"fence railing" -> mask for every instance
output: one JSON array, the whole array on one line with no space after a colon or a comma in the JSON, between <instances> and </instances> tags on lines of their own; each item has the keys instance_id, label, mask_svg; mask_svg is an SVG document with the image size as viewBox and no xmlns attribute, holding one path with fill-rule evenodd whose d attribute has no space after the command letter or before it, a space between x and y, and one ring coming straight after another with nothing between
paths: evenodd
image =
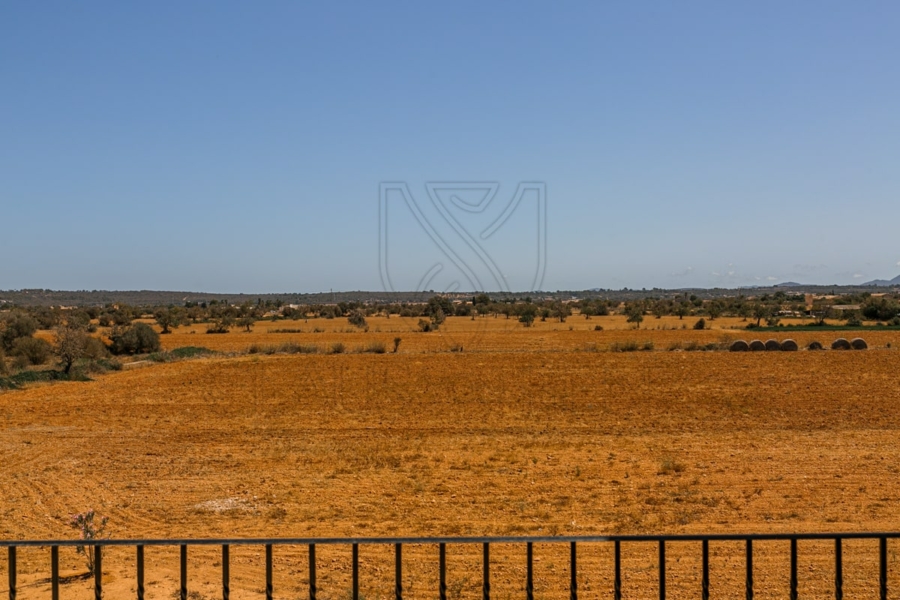
<instances>
[{"instance_id":1,"label":"fence railing","mask_svg":"<svg viewBox=\"0 0 900 600\"><path fill-rule=\"evenodd\" d=\"M223 600L229 600L231 591L230 572L230 551L232 546L261 546L265 548L265 598L273 599L273 547L278 546L308 546L309 600L317 600L317 580L316 547L321 546L342 546L351 548L351 600L360 600L359 549L361 545L393 546L394 559L394 600L404 600L402 548L406 545L438 545L438 586L436 590L439 600L447 600L447 545L481 546L482 562L481 593L483 600L491 600L491 545L499 544L524 546L525 575L524 588L526 600L534 600L534 544L568 545L568 600L578 600L578 544L608 543L613 545L613 599L622 600L622 544L657 544L658 598L666 599L666 551L673 544L700 542L701 574L697 592L705 600L710 599L710 543L739 542L744 544L745 564L745 598L752 600L754 593L753 567L754 541L784 541L790 546L789 598L798 599L798 541L807 540L831 541L834 545L834 598L843 600L843 542L847 540L870 540L878 542L878 575L877 586L879 598L888 599L888 540L900 538L900 532L873 533L734 534L647 535L548 537L321 538L160 539L91 540L94 555L93 592L96 600L103 598L103 548L127 546L136 548L136 598L143 600L145 593L145 548L149 546L179 547L180 553L180 600L188 599L188 547L221 547L221 590ZM50 547L50 583L52 600L60 599L59 548L85 546L84 540L29 540L25 541L0 541L0 548L6 548L8 554L9 600L17 600L17 548Z\"/></svg>"}]
</instances>

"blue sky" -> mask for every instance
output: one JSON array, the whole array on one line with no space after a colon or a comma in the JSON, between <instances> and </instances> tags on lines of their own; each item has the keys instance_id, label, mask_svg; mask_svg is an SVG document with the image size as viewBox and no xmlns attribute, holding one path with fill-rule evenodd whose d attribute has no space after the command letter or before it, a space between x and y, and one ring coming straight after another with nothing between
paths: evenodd
<instances>
[{"instance_id":1,"label":"blue sky","mask_svg":"<svg viewBox=\"0 0 900 600\"><path fill-rule=\"evenodd\" d=\"M529 289L543 247L542 289L740 286L785 281L852 283L900 275L900 109L900 5L884 2L624 3L451 3L6 3L0 9L0 289L172 289L217 292L268 292L379 289L386 285L407 290L423 285L434 264L445 268L428 286L469 288L473 275L487 289L498 287L475 272L492 263L512 288ZM520 182L539 182L546 187L544 216L525 200L493 238L479 237L512 197ZM445 244L443 251L395 197L387 218L379 220L382 182L402 183ZM465 209L479 201L469 191L435 201L427 193L428 182L500 184L484 214ZM442 207L459 215L457 231L439 214Z\"/></svg>"}]
</instances>

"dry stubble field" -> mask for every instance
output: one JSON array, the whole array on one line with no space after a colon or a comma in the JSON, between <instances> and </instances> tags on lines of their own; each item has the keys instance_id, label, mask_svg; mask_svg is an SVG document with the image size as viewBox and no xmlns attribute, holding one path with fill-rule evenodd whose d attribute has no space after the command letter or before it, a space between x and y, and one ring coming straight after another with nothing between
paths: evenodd
<instances>
[{"instance_id":1,"label":"dry stubble field","mask_svg":"<svg viewBox=\"0 0 900 600\"><path fill-rule=\"evenodd\" d=\"M258 325L252 333L206 335L184 327L163 339L167 347L195 345L233 352L254 344L345 342L348 354L222 356L149 366L98 377L93 382L56 384L0 394L1 539L72 538L67 516L91 507L108 516L113 537L246 537L540 535L633 533L849 531L900 529L900 430L897 331L872 333L867 352L726 353L666 351L669 344L747 338L746 332L681 330L677 319L647 320L638 332L611 318L540 324L529 331L503 319L452 319L440 334L413 333L409 321L370 319L369 333L350 332L344 321ZM847 543L844 552L846 597L876 598L877 565L873 543ZM755 563L757 598L786 597L787 545L760 542ZM826 597L834 574L830 544L801 543L801 591L808 597ZM581 548L579 584L582 598L611 597L611 547L600 545ZM670 598L698 596L699 545L671 546L667 563ZM712 574L715 597L742 598L743 560L739 545L713 545ZM625 546L625 595L638 598L655 596L655 547ZM501 599L523 595L523 548L498 547L492 552L493 596ZM308 595L305 548L276 549L276 598L300 598ZM349 598L349 563L346 549L319 548L319 598L330 600ZM566 547L537 547L537 597L566 598ZM436 549L407 548L404 585L413 599L436 596ZM475 599L481 593L477 548L450 547L450 596ZM260 598L263 579L262 548L233 549L233 598ZM391 596L393 566L387 549L362 547L363 594L367 600ZM48 550L20 550L20 599L48 597ZM177 551L149 549L148 598L170 598L177 586ZM107 598L133 596L133 549L111 551L104 562ZM197 549L191 553L191 586L196 598L220 598L216 552ZM398 354L356 354L352 349L376 339L389 344L398 334L403 339ZM611 343L653 340L653 352L605 352ZM900 544L890 544L890 585L900 590ZM77 580L65 586L64 597L88 598L90 583ZM78 556L63 550L61 567L70 575L85 570ZM828 343L837 335L826 332L791 336L803 343L814 337ZM311 329L294 335L266 332L275 326ZM6 563L0 558L0 587L4 586ZM463 345L464 353L447 351L451 344Z\"/></svg>"}]
</instances>

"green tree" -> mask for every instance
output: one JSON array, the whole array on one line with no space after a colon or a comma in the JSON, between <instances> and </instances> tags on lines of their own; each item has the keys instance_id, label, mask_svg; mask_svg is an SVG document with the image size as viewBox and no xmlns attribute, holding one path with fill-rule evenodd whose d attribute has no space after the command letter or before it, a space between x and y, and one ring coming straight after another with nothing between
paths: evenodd
<instances>
[{"instance_id":1,"label":"green tree","mask_svg":"<svg viewBox=\"0 0 900 600\"><path fill-rule=\"evenodd\" d=\"M643 307L638 303L636 303L626 307L627 322L635 324L635 328L639 328L644 319L643 312Z\"/></svg>"},{"instance_id":2,"label":"green tree","mask_svg":"<svg viewBox=\"0 0 900 600\"><path fill-rule=\"evenodd\" d=\"M520 310L518 320L526 327L531 327L537 315L537 307L530 303L523 306Z\"/></svg>"},{"instance_id":3,"label":"green tree","mask_svg":"<svg viewBox=\"0 0 900 600\"><path fill-rule=\"evenodd\" d=\"M130 326L123 328L117 328L111 335L112 345L109 347L113 354L140 354L160 351L160 336L149 324L138 322Z\"/></svg>"},{"instance_id":4,"label":"green tree","mask_svg":"<svg viewBox=\"0 0 900 600\"><path fill-rule=\"evenodd\" d=\"M164 308L156 311L154 316L157 324L161 329L161 334L167 334L171 333L171 328L177 328L181 323L181 317L180 312L172 308Z\"/></svg>"},{"instance_id":5,"label":"green tree","mask_svg":"<svg viewBox=\"0 0 900 600\"><path fill-rule=\"evenodd\" d=\"M770 316L772 311L770 307L766 305L761 302L758 302L753 305L751 314L753 318L757 319L756 325L759 326L762 319Z\"/></svg>"}]
</instances>

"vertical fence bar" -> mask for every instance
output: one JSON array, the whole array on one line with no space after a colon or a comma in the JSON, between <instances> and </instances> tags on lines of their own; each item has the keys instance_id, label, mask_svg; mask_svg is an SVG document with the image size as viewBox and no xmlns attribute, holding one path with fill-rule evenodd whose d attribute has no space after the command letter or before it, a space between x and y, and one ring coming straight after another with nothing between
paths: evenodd
<instances>
[{"instance_id":1,"label":"vertical fence bar","mask_svg":"<svg viewBox=\"0 0 900 600\"><path fill-rule=\"evenodd\" d=\"M888 574L887 563L887 538L882 536L879 540L879 564L880 562L879 574L880 600L887 600L888 596L887 579Z\"/></svg>"},{"instance_id":2,"label":"vertical fence bar","mask_svg":"<svg viewBox=\"0 0 900 600\"><path fill-rule=\"evenodd\" d=\"M228 544L222 544L222 592L223 600L230 600L230 548Z\"/></svg>"},{"instance_id":3,"label":"vertical fence bar","mask_svg":"<svg viewBox=\"0 0 900 600\"><path fill-rule=\"evenodd\" d=\"M842 554L842 541L839 537L835 539L835 600L843 600L843 577Z\"/></svg>"},{"instance_id":4,"label":"vertical fence bar","mask_svg":"<svg viewBox=\"0 0 900 600\"><path fill-rule=\"evenodd\" d=\"M144 586L144 546L140 544L136 546L136 554L137 572L136 576L137 598L139 600L144 600L145 591Z\"/></svg>"},{"instance_id":5,"label":"vertical fence bar","mask_svg":"<svg viewBox=\"0 0 900 600\"><path fill-rule=\"evenodd\" d=\"M316 600L317 589L316 588L316 549L315 544L309 544L309 594L310 600Z\"/></svg>"},{"instance_id":6,"label":"vertical fence bar","mask_svg":"<svg viewBox=\"0 0 900 600\"><path fill-rule=\"evenodd\" d=\"M96 545L93 547L94 553L94 592L95 600L102 600L102 550L100 545Z\"/></svg>"},{"instance_id":7,"label":"vertical fence bar","mask_svg":"<svg viewBox=\"0 0 900 600\"><path fill-rule=\"evenodd\" d=\"M359 546L357 542L352 545L352 600L359 600Z\"/></svg>"},{"instance_id":8,"label":"vertical fence bar","mask_svg":"<svg viewBox=\"0 0 900 600\"><path fill-rule=\"evenodd\" d=\"M447 600L446 564L446 543L439 543L439 572L440 570L439 579L439 600Z\"/></svg>"},{"instance_id":9,"label":"vertical fence bar","mask_svg":"<svg viewBox=\"0 0 900 600\"><path fill-rule=\"evenodd\" d=\"M753 546L752 539L746 539L746 600L753 600L754 593L753 590Z\"/></svg>"},{"instance_id":10,"label":"vertical fence bar","mask_svg":"<svg viewBox=\"0 0 900 600\"><path fill-rule=\"evenodd\" d=\"M396 542L395 547L395 600L402 600L402 544Z\"/></svg>"},{"instance_id":11,"label":"vertical fence bar","mask_svg":"<svg viewBox=\"0 0 900 600\"><path fill-rule=\"evenodd\" d=\"M526 577L526 600L534 600L534 589L533 566L533 542L526 542L526 549L527 570Z\"/></svg>"},{"instance_id":12,"label":"vertical fence bar","mask_svg":"<svg viewBox=\"0 0 900 600\"><path fill-rule=\"evenodd\" d=\"M483 600L490 600L490 547L489 543L483 543Z\"/></svg>"},{"instance_id":13,"label":"vertical fence bar","mask_svg":"<svg viewBox=\"0 0 900 600\"><path fill-rule=\"evenodd\" d=\"M709 600L710 597L709 592L710 583L709 578L709 540L705 538L702 542L702 571L701 594L702 600Z\"/></svg>"},{"instance_id":14,"label":"vertical fence bar","mask_svg":"<svg viewBox=\"0 0 900 600\"><path fill-rule=\"evenodd\" d=\"M577 556L576 543L571 541L570 546L570 600L577 600Z\"/></svg>"},{"instance_id":15,"label":"vertical fence bar","mask_svg":"<svg viewBox=\"0 0 900 600\"><path fill-rule=\"evenodd\" d=\"M11 545L8 549L8 571L9 593L9 600L16 600L17 595L16 584L16 574L17 570L16 563L16 547Z\"/></svg>"},{"instance_id":16,"label":"vertical fence bar","mask_svg":"<svg viewBox=\"0 0 900 600\"><path fill-rule=\"evenodd\" d=\"M665 565L666 560L665 557L665 541L660 539L659 544L659 596L660 600L665 600L666 596L666 578Z\"/></svg>"},{"instance_id":17,"label":"vertical fence bar","mask_svg":"<svg viewBox=\"0 0 900 600\"><path fill-rule=\"evenodd\" d=\"M266 544L265 549L266 573L266 600L273 600L273 549L272 544Z\"/></svg>"},{"instance_id":18,"label":"vertical fence bar","mask_svg":"<svg viewBox=\"0 0 900 600\"><path fill-rule=\"evenodd\" d=\"M188 592L187 563L187 545L183 544L180 547L180 577L181 581L180 588L180 596L181 600L187 600Z\"/></svg>"},{"instance_id":19,"label":"vertical fence bar","mask_svg":"<svg viewBox=\"0 0 900 600\"><path fill-rule=\"evenodd\" d=\"M619 540L614 540L614 600L621 600L622 596L621 587L621 545Z\"/></svg>"},{"instance_id":20,"label":"vertical fence bar","mask_svg":"<svg viewBox=\"0 0 900 600\"><path fill-rule=\"evenodd\" d=\"M59 600L59 546L51 546L51 596L52 600Z\"/></svg>"},{"instance_id":21,"label":"vertical fence bar","mask_svg":"<svg viewBox=\"0 0 900 600\"><path fill-rule=\"evenodd\" d=\"M790 568L790 600L798 600L798 581L797 558L797 538L792 538L790 542L790 559L791 563Z\"/></svg>"}]
</instances>

